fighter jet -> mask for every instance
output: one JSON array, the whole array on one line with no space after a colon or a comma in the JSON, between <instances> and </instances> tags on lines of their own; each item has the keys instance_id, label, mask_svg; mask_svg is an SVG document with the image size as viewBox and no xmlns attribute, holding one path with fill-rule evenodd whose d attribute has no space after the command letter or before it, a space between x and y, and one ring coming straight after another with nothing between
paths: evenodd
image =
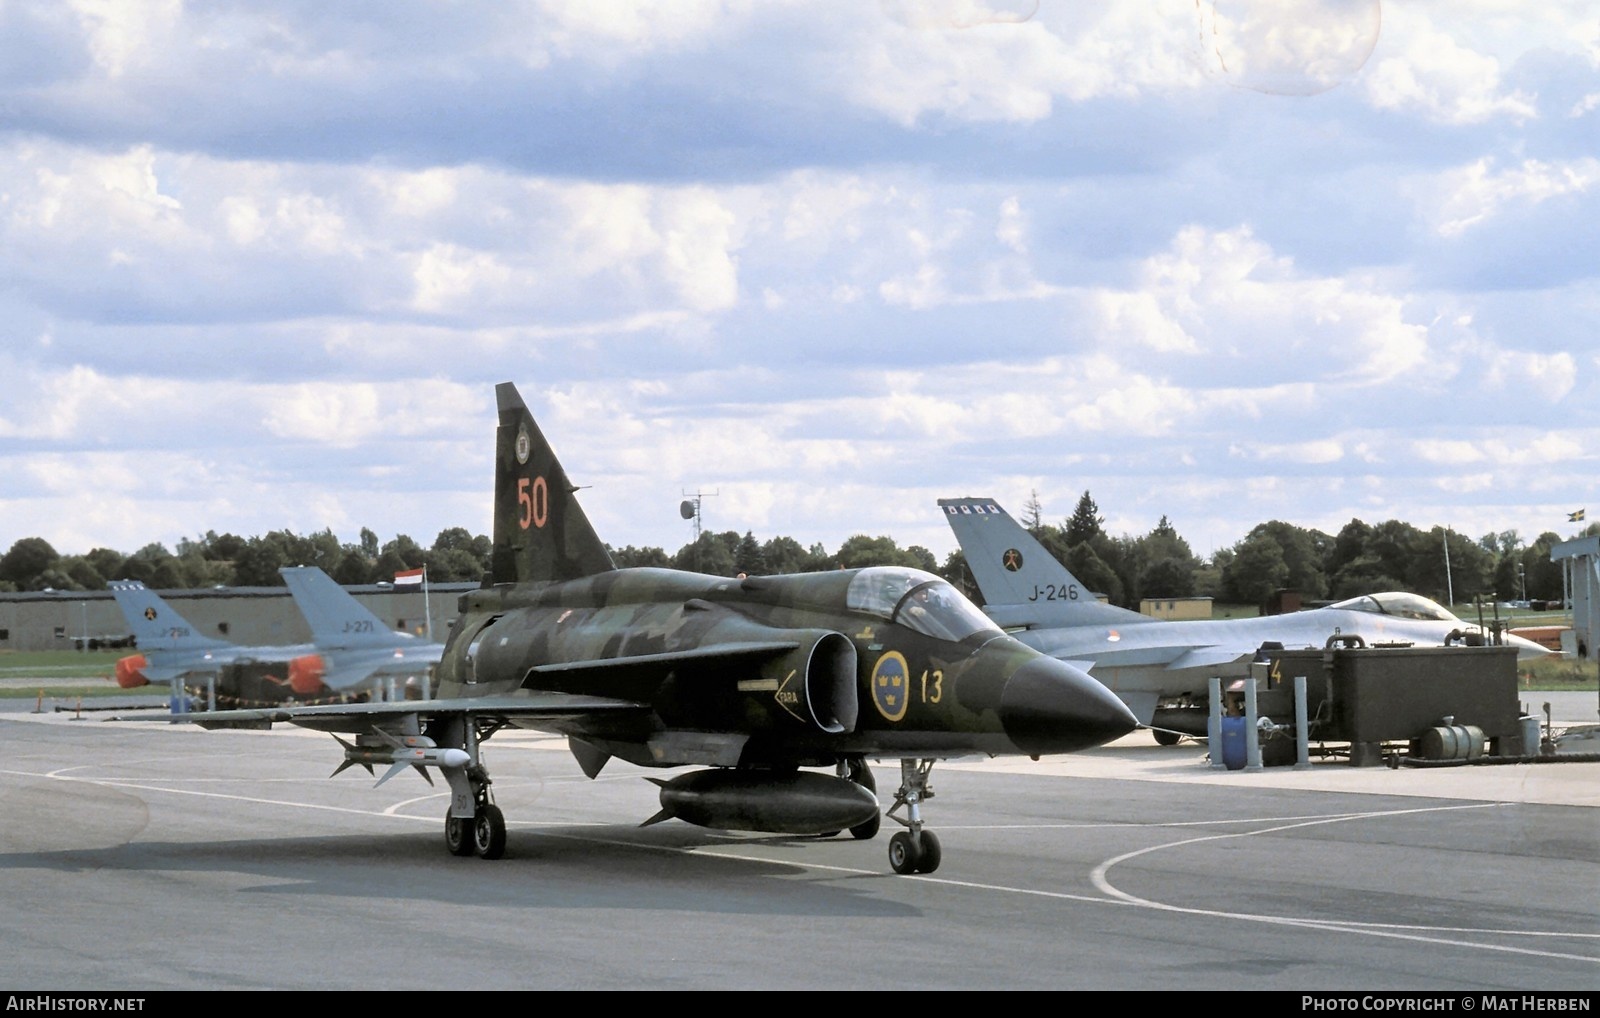
<instances>
[{"instance_id":1,"label":"fighter jet","mask_svg":"<svg viewBox=\"0 0 1600 1018\"><path fill-rule=\"evenodd\" d=\"M120 580L107 584L132 631L139 653L120 658L113 669L119 687L134 688L150 683L202 681L219 677L227 667L246 661L277 665L279 683L287 690L306 696L321 689L321 663L307 659L315 654L315 648L308 644L288 646L244 646L200 635L199 631L157 594L138 581Z\"/></svg>"},{"instance_id":2,"label":"fighter jet","mask_svg":"<svg viewBox=\"0 0 1600 1018\"><path fill-rule=\"evenodd\" d=\"M279 571L312 632L313 644L321 668L320 681L333 690L348 690L376 681L427 682L440 659L445 645L391 629L323 571L315 566L281 567Z\"/></svg>"},{"instance_id":3,"label":"fighter jet","mask_svg":"<svg viewBox=\"0 0 1600 1018\"><path fill-rule=\"evenodd\" d=\"M1010 638L950 584L919 569L877 567L806 574L734 578L659 568L616 568L576 499L573 485L511 382L498 387L492 565L484 587L463 595L439 666L437 696L431 700L191 713L186 718L211 727L268 727L280 721L346 736L341 767L389 764L382 781L408 767L442 772L452 793L443 828L449 853L496 859L506 852L506 827L482 753L485 742L508 726L563 734L582 771L593 779L613 757L643 768L697 768L658 779L660 808L644 825L675 819L717 829L800 835L874 837L886 815L904 827L888 841L889 864L896 873L933 873L942 861L941 843L922 818L932 766L951 757L1066 753L1103 744L1133 730L1138 723L1122 702L1085 673ZM900 761L900 784L888 812L881 812L869 758Z\"/></svg>"},{"instance_id":4,"label":"fighter jet","mask_svg":"<svg viewBox=\"0 0 1600 1018\"><path fill-rule=\"evenodd\" d=\"M938 500L978 585L986 613L1025 644L1087 671L1122 698L1162 745L1173 745L1185 735L1206 736L1210 678L1242 679L1263 649L1325 648L1333 637L1349 645L1480 645L1487 641L1483 632L1430 599L1410 593L1386 592L1351 598L1327 607L1273 616L1218 620L1162 620L1101 602L992 498L955 498ZM1501 639L1519 648L1519 660L1547 655L1548 651L1532 641L1506 633Z\"/></svg>"},{"instance_id":5,"label":"fighter jet","mask_svg":"<svg viewBox=\"0 0 1600 1018\"><path fill-rule=\"evenodd\" d=\"M391 630L315 566L280 570L314 635L311 644L244 646L200 635L198 630L156 593L137 581L114 581L108 584L134 635L140 652L117 660L114 677L122 688L135 688L153 682L182 683L185 688L204 686L208 697L239 706L287 701L346 700L353 696L427 694L425 686L444 646Z\"/></svg>"}]
</instances>

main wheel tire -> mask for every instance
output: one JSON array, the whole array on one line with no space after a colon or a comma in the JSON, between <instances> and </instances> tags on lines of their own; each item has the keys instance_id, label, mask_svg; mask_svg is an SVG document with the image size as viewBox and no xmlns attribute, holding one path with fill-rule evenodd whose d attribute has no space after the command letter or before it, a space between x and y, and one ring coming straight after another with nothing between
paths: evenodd
<instances>
[{"instance_id":1,"label":"main wheel tire","mask_svg":"<svg viewBox=\"0 0 1600 1018\"><path fill-rule=\"evenodd\" d=\"M907 831L899 831L890 840L888 851L891 867L896 873L904 875L917 872L921 859L921 852L916 842Z\"/></svg>"},{"instance_id":2,"label":"main wheel tire","mask_svg":"<svg viewBox=\"0 0 1600 1018\"><path fill-rule=\"evenodd\" d=\"M942 860L942 849L939 839L930 831L924 830L920 836L921 855L917 867L919 873L930 874L937 870Z\"/></svg>"},{"instance_id":3,"label":"main wheel tire","mask_svg":"<svg viewBox=\"0 0 1600 1018\"><path fill-rule=\"evenodd\" d=\"M445 839L447 848L453 856L470 856L475 851L473 836L474 820L464 819L447 814L445 821Z\"/></svg>"},{"instance_id":4,"label":"main wheel tire","mask_svg":"<svg viewBox=\"0 0 1600 1018\"><path fill-rule=\"evenodd\" d=\"M1180 741L1181 737L1180 733L1161 729L1154 729L1152 733L1157 744L1163 746L1170 746L1175 745Z\"/></svg>"},{"instance_id":5,"label":"main wheel tire","mask_svg":"<svg viewBox=\"0 0 1600 1018\"><path fill-rule=\"evenodd\" d=\"M474 820L473 830L474 834L473 849L480 858L491 860L502 858L506 843L506 829L502 811L494 804L485 804L479 810Z\"/></svg>"}]
</instances>

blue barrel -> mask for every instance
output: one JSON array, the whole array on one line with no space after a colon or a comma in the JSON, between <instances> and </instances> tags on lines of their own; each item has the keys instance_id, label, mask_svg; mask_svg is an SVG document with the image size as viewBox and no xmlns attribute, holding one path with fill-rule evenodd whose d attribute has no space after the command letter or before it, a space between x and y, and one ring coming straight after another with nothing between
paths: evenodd
<instances>
[{"instance_id":1,"label":"blue barrel","mask_svg":"<svg viewBox=\"0 0 1600 1018\"><path fill-rule=\"evenodd\" d=\"M1221 737L1222 759L1226 769L1233 770L1245 769L1247 761L1247 718L1240 716L1225 716L1220 719L1221 725Z\"/></svg>"}]
</instances>

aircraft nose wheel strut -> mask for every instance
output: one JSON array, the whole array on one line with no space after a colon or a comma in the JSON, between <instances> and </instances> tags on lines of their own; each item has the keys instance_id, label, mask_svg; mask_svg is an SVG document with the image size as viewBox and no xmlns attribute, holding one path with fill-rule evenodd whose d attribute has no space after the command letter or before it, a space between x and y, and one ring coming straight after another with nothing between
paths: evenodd
<instances>
[{"instance_id":1,"label":"aircraft nose wheel strut","mask_svg":"<svg viewBox=\"0 0 1600 1018\"><path fill-rule=\"evenodd\" d=\"M927 779L935 762L931 759L901 759L901 784L895 795L895 802L885 814L907 828L896 833L890 839L888 851L891 868L898 874L931 873L937 870L942 860L942 848L935 833L925 830L919 804L935 795ZM906 812L904 817L896 814L903 806Z\"/></svg>"}]
</instances>

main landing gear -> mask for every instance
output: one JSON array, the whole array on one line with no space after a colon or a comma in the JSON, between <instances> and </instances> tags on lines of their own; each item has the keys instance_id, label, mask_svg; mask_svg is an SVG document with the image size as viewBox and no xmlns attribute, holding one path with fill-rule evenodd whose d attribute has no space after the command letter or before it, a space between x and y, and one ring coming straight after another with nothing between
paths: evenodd
<instances>
[{"instance_id":1,"label":"main landing gear","mask_svg":"<svg viewBox=\"0 0 1600 1018\"><path fill-rule=\"evenodd\" d=\"M445 839L447 848L453 855L460 856L477 855L482 858L491 860L503 857L506 843L506 827L502 811L492 802L485 801L475 807L473 816L464 819L449 812L445 819Z\"/></svg>"},{"instance_id":2,"label":"main landing gear","mask_svg":"<svg viewBox=\"0 0 1600 1018\"><path fill-rule=\"evenodd\" d=\"M888 850L891 867L898 874L931 873L937 870L942 860L942 850L938 837L932 832L924 829L919 803L935 795L927 780L935 761L931 759L901 759L901 784L895 795L895 802L885 815L895 820L907 829L894 834L890 840ZM900 817L895 814L902 807L906 807L906 817Z\"/></svg>"},{"instance_id":3,"label":"main landing gear","mask_svg":"<svg viewBox=\"0 0 1600 1018\"><path fill-rule=\"evenodd\" d=\"M496 724L481 728L470 719L460 725L460 731L448 734L457 736L450 744L459 744L471 757L466 767L441 768L451 789L453 801L445 819L444 831L446 847L452 855L463 857L473 855L489 860L502 858L506 847L506 827L503 811L492 801L491 782L486 768L481 764L479 746L500 726Z\"/></svg>"}]
</instances>

